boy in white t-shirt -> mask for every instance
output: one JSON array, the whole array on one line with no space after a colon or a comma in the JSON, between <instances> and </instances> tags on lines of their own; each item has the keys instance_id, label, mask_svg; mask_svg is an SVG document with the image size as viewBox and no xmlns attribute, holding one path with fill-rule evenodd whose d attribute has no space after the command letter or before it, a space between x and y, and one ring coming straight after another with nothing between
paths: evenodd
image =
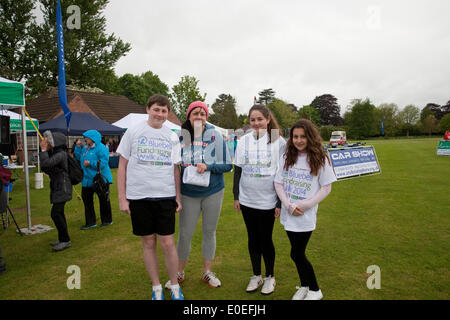
<instances>
[{"instance_id":1,"label":"boy in white t-shirt","mask_svg":"<svg viewBox=\"0 0 450 320\"><path fill-rule=\"evenodd\" d=\"M181 161L181 151L178 136L163 124L167 119L170 108L170 102L167 97L157 94L150 97L147 103L146 110L149 116L147 121L138 122L126 131L117 150L120 155L117 178L119 203L120 210L131 215L133 234L141 236L143 247L144 263L153 285L152 300L163 300L164 296L158 272L157 242L159 242L163 252L166 266L170 279L172 300L184 300L177 278L178 256L174 241L175 225L175 212L181 210L180 193L180 171L178 165Z\"/></svg>"}]
</instances>

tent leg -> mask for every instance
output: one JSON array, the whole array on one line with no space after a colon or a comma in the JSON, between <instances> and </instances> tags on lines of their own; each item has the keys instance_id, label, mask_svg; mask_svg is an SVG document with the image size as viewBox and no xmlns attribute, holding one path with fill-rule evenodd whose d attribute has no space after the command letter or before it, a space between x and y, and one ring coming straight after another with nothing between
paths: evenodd
<instances>
[{"instance_id":1,"label":"tent leg","mask_svg":"<svg viewBox=\"0 0 450 320\"><path fill-rule=\"evenodd\" d=\"M27 214L28 228L30 231L32 226L31 223L31 213L30 204L29 179L28 158L27 133L26 135L26 119L24 109L24 107L22 107L22 118L23 138L24 160L24 170L25 184L26 198Z\"/></svg>"}]
</instances>

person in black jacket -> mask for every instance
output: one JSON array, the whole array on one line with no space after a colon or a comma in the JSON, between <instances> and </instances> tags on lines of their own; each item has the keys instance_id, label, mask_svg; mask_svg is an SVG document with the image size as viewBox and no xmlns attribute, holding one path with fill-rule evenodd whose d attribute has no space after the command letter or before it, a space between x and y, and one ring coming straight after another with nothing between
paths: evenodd
<instances>
[{"instance_id":1,"label":"person in black jacket","mask_svg":"<svg viewBox=\"0 0 450 320\"><path fill-rule=\"evenodd\" d=\"M66 138L62 133L46 131L44 134L45 138L40 141L41 151L39 154L41 168L43 172L49 175L50 179L50 201L53 205L51 211L51 217L58 231L58 240L50 244L53 246L53 251L60 251L70 247L71 243L67 227L66 219L64 213L64 207L66 202L72 200L72 185L69 177L66 148Z\"/></svg>"}]
</instances>

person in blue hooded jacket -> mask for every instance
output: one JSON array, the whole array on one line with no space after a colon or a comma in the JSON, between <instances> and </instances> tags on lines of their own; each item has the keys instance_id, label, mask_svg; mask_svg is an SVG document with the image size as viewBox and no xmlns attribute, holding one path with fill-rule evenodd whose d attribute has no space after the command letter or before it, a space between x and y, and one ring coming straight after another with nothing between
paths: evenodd
<instances>
[{"instance_id":1,"label":"person in blue hooded jacket","mask_svg":"<svg viewBox=\"0 0 450 320\"><path fill-rule=\"evenodd\" d=\"M105 195L96 193L99 198L100 208L101 226L107 226L112 224L112 214L109 193L109 184L113 183L112 175L109 165L109 150L101 142L101 134L96 130L89 130L83 133L86 144L83 146L78 140L74 153L75 157L80 163L83 170L82 191L82 197L85 209L86 224L80 228L84 230L97 227L95 210L94 207L94 194L96 192L93 187L95 177L98 171L97 166L97 162L100 161L100 171L103 176L108 187L108 191Z\"/></svg>"}]
</instances>

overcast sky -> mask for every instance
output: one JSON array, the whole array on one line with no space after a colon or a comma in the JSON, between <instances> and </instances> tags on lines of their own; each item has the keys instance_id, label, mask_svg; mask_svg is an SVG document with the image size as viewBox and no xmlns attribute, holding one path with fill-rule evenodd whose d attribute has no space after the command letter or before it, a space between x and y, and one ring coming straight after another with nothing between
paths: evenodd
<instances>
[{"instance_id":1,"label":"overcast sky","mask_svg":"<svg viewBox=\"0 0 450 320\"><path fill-rule=\"evenodd\" d=\"M158 75L170 88L179 82L182 76L189 75L198 78L200 91L207 94L206 102L211 105L222 92L236 97L239 113L246 113L253 103L253 99L262 89L272 88L278 97L299 107L309 104L315 97L327 93L332 94L337 98L343 112L352 99L369 97L376 106L382 103L396 103L401 109L410 103L422 108L429 102L444 104L450 99L450 4L448 0L387 1L339 0L322 1L276 0L111 0L104 13L107 20L107 33L112 33L131 44L132 48L128 55L120 59L116 66L116 74L120 76L126 73L137 74L150 70Z\"/></svg>"}]
</instances>

